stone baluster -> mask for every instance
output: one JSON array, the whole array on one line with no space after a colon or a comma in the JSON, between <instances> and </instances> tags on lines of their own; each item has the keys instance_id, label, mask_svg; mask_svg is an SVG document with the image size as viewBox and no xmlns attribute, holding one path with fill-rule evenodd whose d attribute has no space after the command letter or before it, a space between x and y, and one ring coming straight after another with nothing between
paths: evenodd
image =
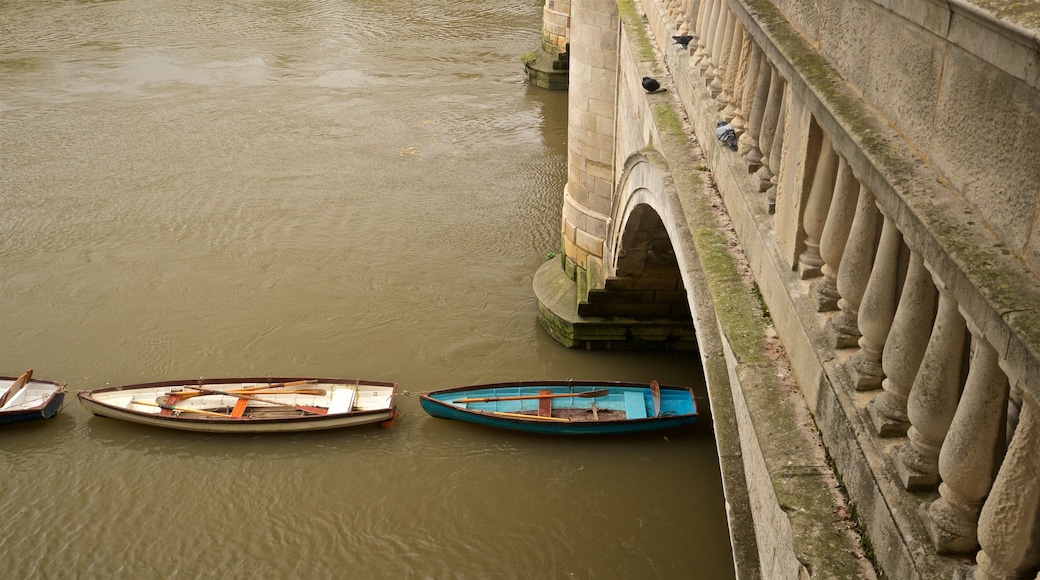
<instances>
[{"instance_id":1,"label":"stone baluster","mask_svg":"<svg viewBox=\"0 0 1040 580\"><path fill-rule=\"evenodd\" d=\"M933 490L939 481L938 460L940 450L956 410L961 383L961 369L964 351L966 327L955 300L946 288L936 281L940 293L936 318L926 351L908 398L907 413L911 425L907 432L908 443L897 449L895 466L904 487L909 490Z\"/></svg>"},{"instance_id":2,"label":"stone baluster","mask_svg":"<svg viewBox=\"0 0 1040 580\"><path fill-rule=\"evenodd\" d=\"M704 4L708 1L706 0L687 0L686 17L688 24L688 29L687 34L693 35L696 40L697 32L697 20ZM696 45L692 44L687 46L691 54Z\"/></svg>"},{"instance_id":3,"label":"stone baluster","mask_svg":"<svg viewBox=\"0 0 1040 580\"><path fill-rule=\"evenodd\" d=\"M747 80L751 72L753 50L752 52L753 41L741 25L739 56L737 63L737 72L733 75L734 81L734 100L735 104L732 118L730 122L738 136L742 137L746 129L745 107L747 87Z\"/></svg>"},{"instance_id":4,"label":"stone baluster","mask_svg":"<svg viewBox=\"0 0 1040 580\"><path fill-rule=\"evenodd\" d=\"M939 487L941 497L928 506L926 524L937 553L972 554L978 549L977 522L984 500L989 492L1004 452L1004 433L1008 396L1008 381L998 365L998 356L994 348L976 333L975 352L959 403L940 452L938 466L942 482Z\"/></svg>"},{"instance_id":5,"label":"stone baluster","mask_svg":"<svg viewBox=\"0 0 1040 580\"><path fill-rule=\"evenodd\" d=\"M726 72L723 85L722 100L725 104L723 109L722 116L725 121L732 123L739 105L738 85L742 87L740 72L740 64L742 53L744 34L744 29L737 18L733 16L731 27L732 31L730 43L726 55Z\"/></svg>"},{"instance_id":6,"label":"stone baluster","mask_svg":"<svg viewBox=\"0 0 1040 580\"><path fill-rule=\"evenodd\" d=\"M802 279L819 276L823 261L819 252L820 242L834 191L839 164L839 159L827 135L824 135L820 146L815 170L809 194L805 204L803 219L803 230L806 236L805 243L806 247L799 257L798 269Z\"/></svg>"},{"instance_id":7,"label":"stone baluster","mask_svg":"<svg viewBox=\"0 0 1040 580\"><path fill-rule=\"evenodd\" d=\"M825 223L820 237L819 252L822 262L821 271L823 278L813 284L811 292L816 302L818 312L832 311L838 309L839 292L837 286L837 277L844 251L848 240L855 215L860 186L851 167L843 157L839 157L838 163L837 180Z\"/></svg>"},{"instance_id":8,"label":"stone baluster","mask_svg":"<svg viewBox=\"0 0 1040 580\"><path fill-rule=\"evenodd\" d=\"M1022 405L1022 393L1015 389L1011 389L1009 396L1008 413L1006 431L1006 444L1010 446L1010 441L1013 436L1019 420L1019 416Z\"/></svg>"},{"instance_id":9,"label":"stone baluster","mask_svg":"<svg viewBox=\"0 0 1040 580\"><path fill-rule=\"evenodd\" d=\"M706 48L708 44L708 36L712 19L712 13L719 0L702 0L699 7L696 29L697 43L696 47L692 52L694 64L703 72L703 63L706 56Z\"/></svg>"},{"instance_id":10,"label":"stone baluster","mask_svg":"<svg viewBox=\"0 0 1040 580\"><path fill-rule=\"evenodd\" d=\"M728 28L729 18L731 13L724 1L720 10L717 24L713 38L713 43L708 59L711 64L706 72L706 85L712 98L716 98L721 91L722 76L724 72L722 69L722 59Z\"/></svg>"},{"instance_id":11,"label":"stone baluster","mask_svg":"<svg viewBox=\"0 0 1040 580\"><path fill-rule=\"evenodd\" d=\"M934 322L936 305L936 288L920 254L911 252L906 278L882 356L882 367L886 378L882 382L883 392L868 404L868 411L880 437L904 436L909 428L909 419L907 415L907 400L924 356Z\"/></svg>"},{"instance_id":12,"label":"stone baluster","mask_svg":"<svg viewBox=\"0 0 1040 580\"><path fill-rule=\"evenodd\" d=\"M769 214L776 214L776 204L777 186L780 174L783 168L781 164L786 126L787 96L782 96L778 118L771 142L768 162L768 166L772 168L769 186L765 193L766 200ZM786 85L781 78L781 90L782 94L786 92Z\"/></svg>"},{"instance_id":13,"label":"stone baluster","mask_svg":"<svg viewBox=\"0 0 1040 580\"><path fill-rule=\"evenodd\" d=\"M677 21L680 13L680 4L679 0L668 0L665 4L665 10L674 23Z\"/></svg>"},{"instance_id":14,"label":"stone baluster","mask_svg":"<svg viewBox=\"0 0 1040 580\"><path fill-rule=\"evenodd\" d=\"M691 10L692 4L695 0L683 0L680 4L680 12L676 30L678 35L686 35L690 34L691 27L690 22L692 17Z\"/></svg>"},{"instance_id":15,"label":"stone baluster","mask_svg":"<svg viewBox=\"0 0 1040 580\"><path fill-rule=\"evenodd\" d=\"M755 100L751 107L751 114L748 118L748 153L745 157L748 167L748 173L754 174L758 168L762 166L762 151L760 138L762 134L762 123L765 117L765 107L770 101L770 82L773 78L773 66L763 51L758 50L761 57L758 64L758 74L755 83Z\"/></svg>"},{"instance_id":16,"label":"stone baluster","mask_svg":"<svg viewBox=\"0 0 1040 580\"><path fill-rule=\"evenodd\" d=\"M835 348L851 348L857 346L861 335L858 325L858 317L859 307L867 286L874 258L877 235L877 220L879 215L874 196L870 190L861 184L855 215L838 271L837 282L838 293L841 297L838 302L839 312L828 321L828 326Z\"/></svg>"},{"instance_id":17,"label":"stone baluster","mask_svg":"<svg viewBox=\"0 0 1040 580\"><path fill-rule=\"evenodd\" d=\"M739 153L747 159L750 173L759 167L751 162L752 152L761 160L762 155L758 148L758 130L762 122L762 113L765 109L764 103L758 107L756 119L754 107L761 101L757 94L759 71L765 56L755 43L751 41L751 56L748 62L748 74L744 82L744 102L742 108L747 114L747 120L744 133L740 134L739 143Z\"/></svg>"},{"instance_id":18,"label":"stone baluster","mask_svg":"<svg viewBox=\"0 0 1040 580\"><path fill-rule=\"evenodd\" d=\"M759 191L764 192L770 187L774 172L769 165L770 153L776 131L783 98L783 85L782 78L776 68L771 66L769 70L770 76L768 94L762 118L760 132L758 139L759 148L761 152L761 164L755 175L758 181Z\"/></svg>"},{"instance_id":19,"label":"stone baluster","mask_svg":"<svg viewBox=\"0 0 1040 580\"><path fill-rule=\"evenodd\" d=\"M706 24L705 44L703 50L703 56L698 65L702 72L706 84L710 83L714 78L714 67L713 58L715 54L713 51L718 29L718 25L721 17L724 0L714 0L709 18Z\"/></svg>"},{"instance_id":20,"label":"stone baluster","mask_svg":"<svg viewBox=\"0 0 1040 580\"><path fill-rule=\"evenodd\" d=\"M673 25L676 34L684 34L687 32L684 30L687 12L685 11L689 0L676 0L675 14L672 14L673 20Z\"/></svg>"},{"instance_id":21,"label":"stone baluster","mask_svg":"<svg viewBox=\"0 0 1040 580\"><path fill-rule=\"evenodd\" d=\"M860 349L849 360L849 369L854 379L857 390L872 390L880 387L883 376L883 370L881 366L881 356L892 322L895 311L898 288L899 253L901 248L901 234L889 217L883 215L884 220L881 236L867 285L859 311L857 323L861 336L859 340Z\"/></svg>"},{"instance_id":22,"label":"stone baluster","mask_svg":"<svg viewBox=\"0 0 1040 580\"><path fill-rule=\"evenodd\" d=\"M1040 566L1040 452L1040 404L1026 395L1020 412L1019 423L978 520L978 538L981 548L976 557L977 565L971 577L975 580L1001 580L1030 578L1026 574Z\"/></svg>"},{"instance_id":23,"label":"stone baluster","mask_svg":"<svg viewBox=\"0 0 1040 580\"><path fill-rule=\"evenodd\" d=\"M716 78L710 87L711 93L719 98L718 109L723 110L732 96L727 90L727 86L730 86L733 72L730 66L730 60L733 52L732 48L733 38L736 34L737 19L730 9L725 10L726 19L725 30L720 46Z\"/></svg>"}]
</instances>

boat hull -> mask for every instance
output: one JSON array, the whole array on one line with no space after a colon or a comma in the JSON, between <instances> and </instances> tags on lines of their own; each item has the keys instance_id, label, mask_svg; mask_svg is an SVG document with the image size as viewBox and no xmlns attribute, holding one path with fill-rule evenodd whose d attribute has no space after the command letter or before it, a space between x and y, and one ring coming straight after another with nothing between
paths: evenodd
<instances>
[{"instance_id":1,"label":"boat hull","mask_svg":"<svg viewBox=\"0 0 1040 580\"><path fill-rule=\"evenodd\" d=\"M336 429L388 422L396 417L396 384L366 380L293 377L249 378L213 379L189 382L177 381L141 384L78 392L77 397L82 405L94 415L147 425L188 431L212 433L276 433L301 432ZM308 381L307 386L333 392L338 389L357 389L356 401L349 410L333 411L322 397L308 395L288 397L267 392L254 396L266 410L279 410L283 407L323 410L328 414L314 414L306 412L291 416L255 416L248 414L238 417L205 409L210 405L230 407L242 397L209 394L173 404L174 410L168 413L151 402L172 394L194 393L193 386L200 386L209 391L225 392L272 383L288 383ZM264 403L281 400L280 406Z\"/></svg>"},{"instance_id":2,"label":"boat hull","mask_svg":"<svg viewBox=\"0 0 1040 580\"><path fill-rule=\"evenodd\" d=\"M11 404L0 410L0 425L26 422L52 418L60 412L66 392L66 384L61 382L32 379L26 384L25 392L21 394L21 400L11 401ZM0 377L0 381L8 384L17 379L14 377Z\"/></svg>"},{"instance_id":3,"label":"boat hull","mask_svg":"<svg viewBox=\"0 0 1040 580\"><path fill-rule=\"evenodd\" d=\"M420 394L420 405L430 416L491 427L534 433L558 435L600 435L634 433L672 429L694 424L697 419L696 399L689 388L660 386L660 406L657 416L653 414L654 398L650 384L594 381L528 381L509 383L500 383L441 390ZM537 408L543 399L552 399L549 416L537 416ZM462 399L503 399L461 403ZM587 395L600 393L596 397L581 397L582 392ZM539 393L548 393L551 397L545 397Z\"/></svg>"}]
</instances>

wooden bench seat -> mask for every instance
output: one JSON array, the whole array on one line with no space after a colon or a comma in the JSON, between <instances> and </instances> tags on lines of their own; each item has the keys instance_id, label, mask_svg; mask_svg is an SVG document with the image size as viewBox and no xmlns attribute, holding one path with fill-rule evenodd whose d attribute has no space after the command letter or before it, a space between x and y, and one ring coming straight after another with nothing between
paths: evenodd
<instances>
[{"instance_id":1,"label":"wooden bench seat","mask_svg":"<svg viewBox=\"0 0 1040 580\"><path fill-rule=\"evenodd\" d=\"M350 412L353 408L355 399L357 392L356 388L351 387L349 388L336 388L333 390L327 414L338 414Z\"/></svg>"},{"instance_id":2,"label":"wooden bench seat","mask_svg":"<svg viewBox=\"0 0 1040 580\"><path fill-rule=\"evenodd\" d=\"M647 418L647 412L644 394L639 392L625 391L625 409L627 419L643 419Z\"/></svg>"}]
</instances>

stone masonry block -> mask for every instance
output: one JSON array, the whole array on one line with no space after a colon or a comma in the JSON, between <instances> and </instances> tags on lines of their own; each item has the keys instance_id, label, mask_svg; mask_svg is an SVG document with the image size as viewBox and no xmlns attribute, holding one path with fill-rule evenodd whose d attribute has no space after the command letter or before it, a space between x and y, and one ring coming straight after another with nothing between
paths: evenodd
<instances>
[{"instance_id":1,"label":"stone masonry block","mask_svg":"<svg viewBox=\"0 0 1040 580\"><path fill-rule=\"evenodd\" d=\"M599 135L610 135L611 144L610 148L613 149L613 144L614 122L613 118L601 117L597 117L597 120L595 130Z\"/></svg>"},{"instance_id":2,"label":"stone masonry block","mask_svg":"<svg viewBox=\"0 0 1040 580\"><path fill-rule=\"evenodd\" d=\"M604 10L597 10L598 6L593 2L591 8L584 13L584 23L591 28L597 29L601 31L612 31L616 32L619 23L617 17L616 10L603 6Z\"/></svg>"},{"instance_id":3,"label":"stone masonry block","mask_svg":"<svg viewBox=\"0 0 1040 580\"><path fill-rule=\"evenodd\" d=\"M872 26L872 12L870 3L845 0L824 0L821 15L820 47L825 56L838 67L852 83L860 87L869 83L868 59L862 57L867 54Z\"/></svg>"},{"instance_id":4,"label":"stone masonry block","mask_svg":"<svg viewBox=\"0 0 1040 580\"><path fill-rule=\"evenodd\" d=\"M603 165L599 163L594 163L590 162L586 164L586 171L591 176L597 179L600 179L608 181L614 177L614 168L607 165Z\"/></svg>"},{"instance_id":5,"label":"stone masonry block","mask_svg":"<svg viewBox=\"0 0 1040 580\"><path fill-rule=\"evenodd\" d=\"M966 51L979 57L1016 79L1022 80L1035 90L1040 90L1040 54L1037 49L1036 38L1023 38L1009 31L997 29L974 14L958 12L951 19L948 39Z\"/></svg>"},{"instance_id":6,"label":"stone masonry block","mask_svg":"<svg viewBox=\"0 0 1040 580\"><path fill-rule=\"evenodd\" d=\"M1040 181L1040 101L1033 90L1020 81L1013 80L974 57L953 48L947 59L943 86L939 96L934 134L929 147L931 161L1013 251L1019 255L1024 253L1030 241L1037 204L1038 185Z\"/></svg>"},{"instance_id":7,"label":"stone masonry block","mask_svg":"<svg viewBox=\"0 0 1040 580\"><path fill-rule=\"evenodd\" d=\"M612 181L608 178L606 179L601 179L597 180L596 185L592 193L593 196L602 198L611 199L614 188ZM608 201L604 206L604 208L609 208L612 204Z\"/></svg>"},{"instance_id":8,"label":"stone masonry block","mask_svg":"<svg viewBox=\"0 0 1040 580\"><path fill-rule=\"evenodd\" d=\"M582 203L572 195L565 198L563 209L563 218L574 225L575 229L581 230L586 228L587 215L582 209Z\"/></svg>"},{"instance_id":9,"label":"stone masonry block","mask_svg":"<svg viewBox=\"0 0 1040 580\"><path fill-rule=\"evenodd\" d=\"M614 132L600 133L593 131L594 126L590 127L588 144L591 149L598 153L606 152L609 153L614 151ZM605 176L602 174L595 174L599 177L606 177L608 180L610 175L609 171ZM590 161L596 161L593 155L587 155ZM592 169L587 169L591 174L595 171ZM600 121L596 119L596 124Z\"/></svg>"},{"instance_id":10,"label":"stone masonry block","mask_svg":"<svg viewBox=\"0 0 1040 580\"><path fill-rule=\"evenodd\" d=\"M565 240L564 245L565 254L573 259L574 261L579 267L584 268L587 263L588 253L575 244L574 244L569 241Z\"/></svg>"},{"instance_id":11,"label":"stone masonry block","mask_svg":"<svg viewBox=\"0 0 1040 580\"><path fill-rule=\"evenodd\" d=\"M819 20L820 8L818 0L773 0L779 9L786 15L790 22L804 35L812 41L816 41L819 28Z\"/></svg>"},{"instance_id":12,"label":"stone masonry block","mask_svg":"<svg viewBox=\"0 0 1040 580\"><path fill-rule=\"evenodd\" d=\"M602 117L613 118L614 116L614 102L612 98L608 99L598 98L589 98L587 108L589 112Z\"/></svg>"},{"instance_id":13,"label":"stone masonry block","mask_svg":"<svg viewBox=\"0 0 1040 580\"><path fill-rule=\"evenodd\" d=\"M605 215L598 216L596 215L589 215L584 227L579 229L579 231L583 231L587 234L593 237L601 240L601 247L602 245L602 240L606 239L608 221L607 223ZM595 255L603 257L603 252L602 250Z\"/></svg>"},{"instance_id":14,"label":"stone masonry block","mask_svg":"<svg viewBox=\"0 0 1040 580\"><path fill-rule=\"evenodd\" d=\"M903 0L873 0L878 5L939 36L943 36L949 28L951 14L947 3L931 1L907 2Z\"/></svg>"},{"instance_id":15,"label":"stone masonry block","mask_svg":"<svg viewBox=\"0 0 1040 580\"><path fill-rule=\"evenodd\" d=\"M919 149L926 150L934 112L937 91L943 71L944 45L939 38L918 29L907 26L905 21L886 12L880 12L873 23L867 55L868 68L862 89L866 97Z\"/></svg>"},{"instance_id":16,"label":"stone masonry block","mask_svg":"<svg viewBox=\"0 0 1040 580\"><path fill-rule=\"evenodd\" d=\"M576 238L576 229L574 224L568 219L565 218L562 220L563 224L563 237L568 240L574 242Z\"/></svg>"}]
</instances>

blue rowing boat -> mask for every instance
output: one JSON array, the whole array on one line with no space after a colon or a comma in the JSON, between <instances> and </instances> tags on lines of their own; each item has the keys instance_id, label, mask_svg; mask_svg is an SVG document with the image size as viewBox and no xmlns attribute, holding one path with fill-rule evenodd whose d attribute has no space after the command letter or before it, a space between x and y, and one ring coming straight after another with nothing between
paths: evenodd
<instances>
[{"instance_id":1,"label":"blue rowing boat","mask_svg":"<svg viewBox=\"0 0 1040 580\"><path fill-rule=\"evenodd\" d=\"M445 389L420 394L420 405L430 416L494 427L546 434L578 434L583 435L633 433L675 428L696 423L697 407L692 390L685 387L661 386L655 381L647 383L576 381L531 381L489 384Z\"/></svg>"}]
</instances>

